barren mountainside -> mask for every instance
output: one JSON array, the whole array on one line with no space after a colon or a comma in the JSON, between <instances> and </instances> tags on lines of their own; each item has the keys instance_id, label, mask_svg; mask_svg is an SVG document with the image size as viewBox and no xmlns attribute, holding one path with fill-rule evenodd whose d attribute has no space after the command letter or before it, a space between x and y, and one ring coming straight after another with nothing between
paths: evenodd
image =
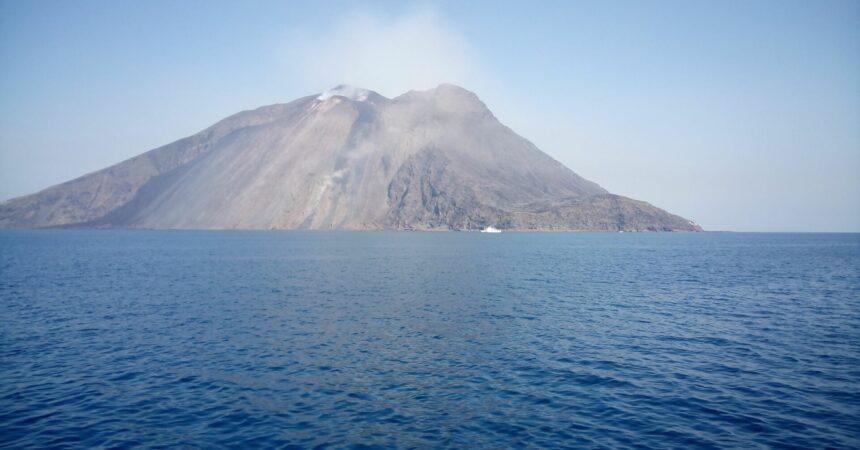
<instances>
[{"instance_id":1,"label":"barren mountainside","mask_svg":"<svg viewBox=\"0 0 860 450\"><path fill-rule=\"evenodd\" d=\"M641 201L614 195L571 171L499 122L475 94L450 84L426 91L412 91L390 100L371 91L344 86L290 102L238 113L201 132L80 178L0 204L0 227L101 227L230 229L479 229L491 225L504 229L699 231L698 225Z\"/></svg>"}]
</instances>

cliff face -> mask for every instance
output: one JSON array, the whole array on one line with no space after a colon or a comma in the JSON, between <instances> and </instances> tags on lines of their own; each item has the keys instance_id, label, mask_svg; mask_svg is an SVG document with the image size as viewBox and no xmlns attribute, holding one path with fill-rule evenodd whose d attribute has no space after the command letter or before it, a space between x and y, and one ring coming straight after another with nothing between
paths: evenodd
<instances>
[{"instance_id":1,"label":"cliff face","mask_svg":"<svg viewBox=\"0 0 860 450\"><path fill-rule=\"evenodd\" d=\"M370 91L342 86L322 94L236 114L195 135L46 190L0 204L0 227L40 227L63 226L100 227L294 229L476 229L491 225L505 229L570 230L700 230L696 224L647 204L608 193L596 184L582 178L500 123L474 94L456 86L444 85L430 91L410 92L390 100Z\"/></svg>"}]
</instances>

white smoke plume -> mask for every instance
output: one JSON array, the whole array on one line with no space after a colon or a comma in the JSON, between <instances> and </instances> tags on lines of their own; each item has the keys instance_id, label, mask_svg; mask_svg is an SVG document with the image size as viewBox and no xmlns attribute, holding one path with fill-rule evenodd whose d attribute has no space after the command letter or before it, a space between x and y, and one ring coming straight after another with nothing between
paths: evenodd
<instances>
[{"instance_id":1,"label":"white smoke plume","mask_svg":"<svg viewBox=\"0 0 860 450\"><path fill-rule=\"evenodd\" d=\"M426 9L395 17L377 14L353 13L334 23L331 29L293 36L287 49L287 54L292 69L300 71L301 81L318 92L343 84L374 90L387 97L393 97L413 89L428 89L445 82L458 84L473 90L480 89L480 79L483 75L475 52L460 32L448 25L434 11Z\"/></svg>"}]
</instances>

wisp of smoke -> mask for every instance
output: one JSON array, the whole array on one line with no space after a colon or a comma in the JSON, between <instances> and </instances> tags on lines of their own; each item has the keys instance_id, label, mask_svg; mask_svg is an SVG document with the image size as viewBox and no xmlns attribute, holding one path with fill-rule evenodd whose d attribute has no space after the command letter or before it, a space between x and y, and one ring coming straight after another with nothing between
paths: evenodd
<instances>
[{"instance_id":1,"label":"wisp of smoke","mask_svg":"<svg viewBox=\"0 0 860 450\"><path fill-rule=\"evenodd\" d=\"M427 89L446 82L478 89L481 74L475 53L462 35L456 30L446 25L435 11L425 9L397 17L360 13L350 14L320 34L295 36L288 48L289 65L301 71L302 82L318 92L343 84L374 90L388 97L396 96L412 89Z\"/></svg>"}]
</instances>

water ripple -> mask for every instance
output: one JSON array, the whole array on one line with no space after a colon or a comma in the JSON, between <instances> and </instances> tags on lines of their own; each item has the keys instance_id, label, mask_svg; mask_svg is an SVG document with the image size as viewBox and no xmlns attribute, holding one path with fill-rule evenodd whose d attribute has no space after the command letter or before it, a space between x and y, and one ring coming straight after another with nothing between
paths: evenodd
<instances>
[{"instance_id":1,"label":"water ripple","mask_svg":"<svg viewBox=\"0 0 860 450\"><path fill-rule=\"evenodd\" d=\"M345 233L93 231L0 231L0 447L5 448L501 448L859 448L860 440L860 241L859 235L721 234L502 234L491 238L475 233Z\"/></svg>"}]
</instances>

